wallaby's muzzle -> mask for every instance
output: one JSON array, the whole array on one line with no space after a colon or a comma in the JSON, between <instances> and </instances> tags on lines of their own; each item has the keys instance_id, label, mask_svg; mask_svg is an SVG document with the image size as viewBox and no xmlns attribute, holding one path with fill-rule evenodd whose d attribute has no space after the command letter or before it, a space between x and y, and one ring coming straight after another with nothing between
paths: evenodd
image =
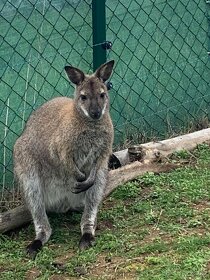
<instances>
[{"instance_id":1,"label":"wallaby's muzzle","mask_svg":"<svg viewBox=\"0 0 210 280\"><path fill-rule=\"evenodd\" d=\"M102 111L99 109L91 109L89 115L90 113L90 117L95 120L101 119L100 118L102 114Z\"/></svg>"}]
</instances>

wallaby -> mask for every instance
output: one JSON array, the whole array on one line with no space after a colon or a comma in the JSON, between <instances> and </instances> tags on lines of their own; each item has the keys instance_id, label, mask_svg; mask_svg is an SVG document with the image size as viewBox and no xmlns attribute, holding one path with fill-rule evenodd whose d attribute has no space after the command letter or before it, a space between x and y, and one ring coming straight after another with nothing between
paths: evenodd
<instances>
[{"instance_id":1,"label":"wallaby","mask_svg":"<svg viewBox=\"0 0 210 280\"><path fill-rule=\"evenodd\" d=\"M75 94L74 99L63 97L58 97L47 102L38 109L32 113L21 136L17 140L14 147L14 169L15 175L22 188L26 203L31 213L33 219L36 235L35 240L27 246L27 250L30 256L34 258L43 245L49 240L51 233L51 229L46 212L65 212L69 210L83 211L81 222L81 232L82 236L79 243L80 249L85 249L93 244L96 226L96 220L99 206L102 200L107 181L108 169L108 161L109 157L112 153L113 135L113 127L109 112L109 98L107 88L105 82L110 76L112 72L114 61L112 60L102 65L91 75L87 75L77 68L70 66L66 66L65 70L71 82L75 84Z\"/></svg>"}]
</instances>

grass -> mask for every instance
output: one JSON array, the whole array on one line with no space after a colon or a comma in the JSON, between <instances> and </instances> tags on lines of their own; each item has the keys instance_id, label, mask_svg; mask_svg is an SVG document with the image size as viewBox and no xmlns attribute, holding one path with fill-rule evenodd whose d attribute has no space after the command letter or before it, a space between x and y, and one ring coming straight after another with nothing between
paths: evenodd
<instances>
[{"instance_id":1,"label":"grass","mask_svg":"<svg viewBox=\"0 0 210 280\"><path fill-rule=\"evenodd\" d=\"M50 215L50 221L54 231L50 240L38 255L35 261L28 260L23 248L34 238L34 232L32 224L18 231L5 235L0 235L0 272L2 280L13 279L48 279L52 280L61 279L121 279L162 280L166 279L175 280L191 279L195 280L210 279L210 167L210 148L206 145L201 145L191 154L185 151L176 154L172 157L171 161L188 162L188 164L171 172L157 175L149 173L133 181L121 186L104 202L98 218L99 227L97 234L95 246L83 252L78 251L78 243L80 236L80 214L64 215Z\"/></svg>"}]
</instances>

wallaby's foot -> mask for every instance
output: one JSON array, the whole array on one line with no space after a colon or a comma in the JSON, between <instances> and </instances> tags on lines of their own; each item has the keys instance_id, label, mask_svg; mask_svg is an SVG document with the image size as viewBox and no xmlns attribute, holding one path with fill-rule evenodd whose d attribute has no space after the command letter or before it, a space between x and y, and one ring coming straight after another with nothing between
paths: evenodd
<instances>
[{"instance_id":1,"label":"wallaby's foot","mask_svg":"<svg viewBox=\"0 0 210 280\"><path fill-rule=\"evenodd\" d=\"M42 246L42 242L40 240L36 240L36 238L33 242L28 245L26 249L27 253L28 254L30 258L34 260L38 252L41 250Z\"/></svg>"},{"instance_id":2,"label":"wallaby's foot","mask_svg":"<svg viewBox=\"0 0 210 280\"><path fill-rule=\"evenodd\" d=\"M93 246L94 244L95 239L93 235L90 233L84 233L81 238L79 244L79 248L80 250L84 250L88 248Z\"/></svg>"}]
</instances>

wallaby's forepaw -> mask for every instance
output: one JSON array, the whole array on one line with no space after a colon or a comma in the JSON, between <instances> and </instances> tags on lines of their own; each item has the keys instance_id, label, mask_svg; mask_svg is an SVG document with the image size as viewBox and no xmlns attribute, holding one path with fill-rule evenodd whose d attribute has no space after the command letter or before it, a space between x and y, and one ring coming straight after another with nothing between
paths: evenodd
<instances>
[{"instance_id":1,"label":"wallaby's forepaw","mask_svg":"<svg viewBox=\"0 0 210 280\"><path fill-rule=\"evenodd\" d=\"M84 233L81 238L79 244L79 248L80 250L84 250L88 248L93 246L94 244L95 239L93 235L90 233Z\"/></svg>"},{"instance_id":2,"label":"wallaby's forepaw","mask_svg":"<svg viewBox=\"0 0 210 280\"><path fill-rule=\"evenodd\" d=\"M82 182L86 180L86 175L83 173L81 172L77 174L76 179L78 182Z\"/></svg>"},{"instance_id":3,"label":"wallaby's forepaw","mask_svg":"<svg viewBox=\"0 0 210 280\"><path fill-rule=\"evenodd\" d=\"M74 188L75 189L71 191L76 194L83 192L87 190L91 187L93 186L94 182L85 181L83 182L76 182Z\"/></svg>"},{"instance_id":4,"label":"wallaby's forepaw","mask_svg":"<svg viewBox=\"0 0 210 280\"><path fill-rule=\"evenodd\" d=\"M38 252L41 250L42 246L42 242L39 240L34 240L33 242L28 245L26 249L27 253L32 260L34 260Z\"/></svg>"},{"instance_id":5,"label":"wallaby's forepaw","mask_svg":"<svg viewBox=\"0 0 210 280\"><path fill-rule=\"evenodd\" d=\"M96 173L96 166L97 165L93 166L88 177L87 176L86 180L79 182L78 180L75 184L74 189L72 192L76 194L81 193L79 192L83 192L87 190L94 185L95 181Z\"/></svg>"}]
</instances>

